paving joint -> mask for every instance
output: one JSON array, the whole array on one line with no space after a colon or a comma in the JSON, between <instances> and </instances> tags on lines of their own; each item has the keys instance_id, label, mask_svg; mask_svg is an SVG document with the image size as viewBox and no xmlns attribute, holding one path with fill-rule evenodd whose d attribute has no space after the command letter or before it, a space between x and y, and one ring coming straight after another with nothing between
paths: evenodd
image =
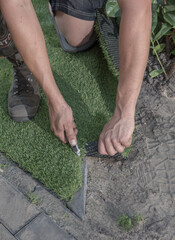
<instances>
[{"instance_id":1,"label":"paving joint","mask_svg":"<svg viewBox=\"0 0 175 240\"><path fill-rule=\"evenodd\" d=\"M1 220L0 223L10 234L14 236L14 233L9 229L8 228Z\"/></svg>"},{"instance_id":2,"label":"paving joint","mask_svg":"<svg viewBox=\"0 0 175 240\"><path fill-rule=\"evenodd\" d=\"M4 226L1 222L0 225L0 239L3 240L17 240L17 238Z\"/></svg>"},{"instance_id":3,"label":"paving joint","mask_svg":"<svg viewBox=\"0 0 175 240\"><path fill-rule=\"evenodd\" d=\"M31 220L24 225L17 231L14 233L10 233L14 236L17 235L17 234L29 225L38 217L43 214L42 210L39 214L38 212L38 216L37 214L34 218L30 219ZM7 228L6 227L6 229L7 229Z\"/></svg>"},{"instance_id":4,"label":"paving joint","mask_svg":"<svg viewBox=\"0 0 175 240\"><path fill-rule=\"evenodd\" d=\"M75 239L72 235L60 228L60 226L49 217L46 213L42 212L39 216L32 220L29 224L24 227L16 234L15 235L16 238L20 240L25 240L26 238L30 240L36 240L36 238L46 240L48 240L48 237L52 239L50 240L56 240L58 239L63 240L61 239L68 240L75 240Z\"/></svg>"}]
</instances>

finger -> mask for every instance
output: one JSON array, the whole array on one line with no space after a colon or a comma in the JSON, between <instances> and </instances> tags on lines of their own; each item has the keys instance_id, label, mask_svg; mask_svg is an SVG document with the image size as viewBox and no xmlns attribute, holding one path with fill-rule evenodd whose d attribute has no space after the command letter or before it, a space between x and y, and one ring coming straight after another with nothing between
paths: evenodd
<instances>
[{"instance_id":1,"label":"finger","mask_svg":"<svg viewBox=\"0 0 175 240\"><path fill-rule=\"evenodd\" d=\"M122 153L124 151L125 147L126 146L124 146L119 142L118 142L116 138L112 138L111 141L111 142L113 146L116 151L117 152Z\"/></svg>"},{"instance_id":2,"label":"finger","mask_svg":"<svg viewBox=\"0 0 175 240\"><path fill-rule=\"evenodd\" d=\"M77 129L76 128L76 125L74 121L73 123L73 128Z\"/></svg>"},{"instance_id":3,"label":"finger","mask_svg":"<svg viewBox=\"0 0 175 240\"><path fill-rule=\"evenodd\" d=\"M56 127L52 127L53 131L56 137L57 136L63 143L67 143L68 142L66 137L65 134L63 126L60 125Z\"/></svg>"},{"instance_id":4,"label":"finger","mask_svg":"<svg viewBox=\"0 0 175 240\"><path fill-rule=\"evenodd\" d=\"M128 144L125 146L128 147L131 145L132 141L132 136L131 136L128 141Z\"/></svg>"},{"instance_id":5,"label":"finger","mask_svg":"<svg viewBox=\"0 0 175 240\"><path fill-rule=\"evenodd\" d=\"M55 131L54 133L63 143L67 143L68 142L65 135L64 130L60 131Z\"/></svg>"},{"instance_id":6,"label":"finger","mask_svg":"<svg viewBox=\"0 0 175 240\"><path fill-rule=\"evenodd\" d=\"M112 156L116 154L117 152L117 151L114 147L111 141L111 138L107 136L106 136L104 141L105 145L106 151L108 154L108 155Z\"/></svg>"},{"instance_id":7,"label":"finger","mask_svg":"<svg viewBox=\"0 0 175 240\"><path fill-rule=\"evenodd\" d=\"M79 134L78 133L78 130L76 129L74 129L75 135Z\"/></svg>"},{"instance_id":8,"label":"finger","mask_svg":"<svg viewBox=\"0 0 175 240\"><path fill-rule=\"evenodd\" d=\"M73 129L75 133L76 136L78 133L77 127L75 122L73 122Z\"/></svg>"},{"instance_id":9,"label":"finger","mask_svg":"<svg viewBox=\"0 0 175 240\"><path fill-rule=\"evenodd\" d=\"M126 147L129 147L131 145L132 141L132 135L131 137L123 139L122 138L120 142L121 144L122 145Z\"/></svg>"},{"instance_id":10,"label":"finger","mask_svg":"<svg viewBox=\"0 0 175 240\"><path fill-rule=\"evenodd\" d=\"M66 129L65 130L65 131L67 139L71 146L75 146L77 143L76 133L75 132L72 126L70 126Z\"/></svg>"},{"instance_id":11,"label":"finger","mask_svg":"<svg viewBox=\"0 0 175 240\"><path fill-rule=\"evenodd\" d=\"M102 155L107 155L107 154L104 143L102 137L99 138L98 147L98 152Z\"/></svg>"}]
</instances>

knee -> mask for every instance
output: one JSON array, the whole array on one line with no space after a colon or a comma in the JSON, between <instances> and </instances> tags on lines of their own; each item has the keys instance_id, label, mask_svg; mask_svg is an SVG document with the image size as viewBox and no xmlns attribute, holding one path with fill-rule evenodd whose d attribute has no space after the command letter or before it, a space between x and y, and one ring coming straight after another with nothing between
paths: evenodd
<instances>
[{"instance_id":1,"label":"knee","mask_svg":"<svg viewBox=\"0 0 175 240\"><path fill-rule=\"evenodd\" d=\"M87 43L89 39L92 34L93 30L94 21L88 21L82 20L72 16L66 14L60 11L57 11L55 17L56 23L60 31L69 44L73 47L78 47Z\"/></svg>"},{"instance_id":2,"label":"knee","mask_svg":"<svg viewBox=\"0 0 175 240\"><path fill-rule=\"evenodd\" d=\"M87 36L81 35L83 36L71 36L70 34L66 34L65 39L66 37L67 42L73 47L79 47L87 43L89 39L89 38L88 34Z\"/></svg>"},{"instance_id":3,"label":"knee","mask_svg":"<svg viewBox=\"0 0 175 240\"><path fill-rule=\"evenodd\" d=\"M77 47L81 46L81 39L76 38L66 37L66 39L70 46L71 45L73 47Z\"/></svg>"}]
</instances>

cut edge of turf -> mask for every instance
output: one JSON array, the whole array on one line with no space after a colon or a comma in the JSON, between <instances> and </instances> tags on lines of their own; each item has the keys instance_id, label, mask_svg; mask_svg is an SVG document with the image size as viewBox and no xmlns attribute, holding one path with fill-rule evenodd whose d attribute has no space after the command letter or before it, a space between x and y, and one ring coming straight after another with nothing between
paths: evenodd
<instances>
[{"instance_id":1,"label":"cut edge of turf","mask_svg":"<svg viewBox=\"0 0 175 240\"><path fill-rule=\"evenodd\" d=\"M117 77L117 81L119 78L119 70L117 70L113 61L108 52L106 43L100 31L100 28L97 21L95 21L94 28L97 35L98 41L101 49L107 62L109 70L111 71L113 75Z\"/></svg>"}]
</instances>

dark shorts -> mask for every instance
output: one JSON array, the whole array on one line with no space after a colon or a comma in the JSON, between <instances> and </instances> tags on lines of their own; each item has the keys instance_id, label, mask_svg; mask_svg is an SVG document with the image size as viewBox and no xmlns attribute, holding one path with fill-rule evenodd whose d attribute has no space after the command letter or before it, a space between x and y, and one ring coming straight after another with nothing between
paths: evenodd
<instances>
[{"instance_id":1,"label":"dark shorts","mask_svg":"<svg viewBox=\"0 0 175 240\"><path fill-rule=\"evenodd\" d=\"M12 55L17 52L17 50L15 46L12 38L10 33L8 29L5 21L0 11L0 56L8 57Z\"/></svg>"},{"instance_id":2,"label":"dark shorts","mask_svg":"<svg viewBox=\"0 0 175 240\"><path fill-rule=\"evenodd\" d=\"M105 0L49 0L52 8L53 13L54 15L56 11L61 11L69 15L85 20L93 21L95 19L96 9L102 8L103 4L107 1Z\"/></svg>"}]
</instances>

